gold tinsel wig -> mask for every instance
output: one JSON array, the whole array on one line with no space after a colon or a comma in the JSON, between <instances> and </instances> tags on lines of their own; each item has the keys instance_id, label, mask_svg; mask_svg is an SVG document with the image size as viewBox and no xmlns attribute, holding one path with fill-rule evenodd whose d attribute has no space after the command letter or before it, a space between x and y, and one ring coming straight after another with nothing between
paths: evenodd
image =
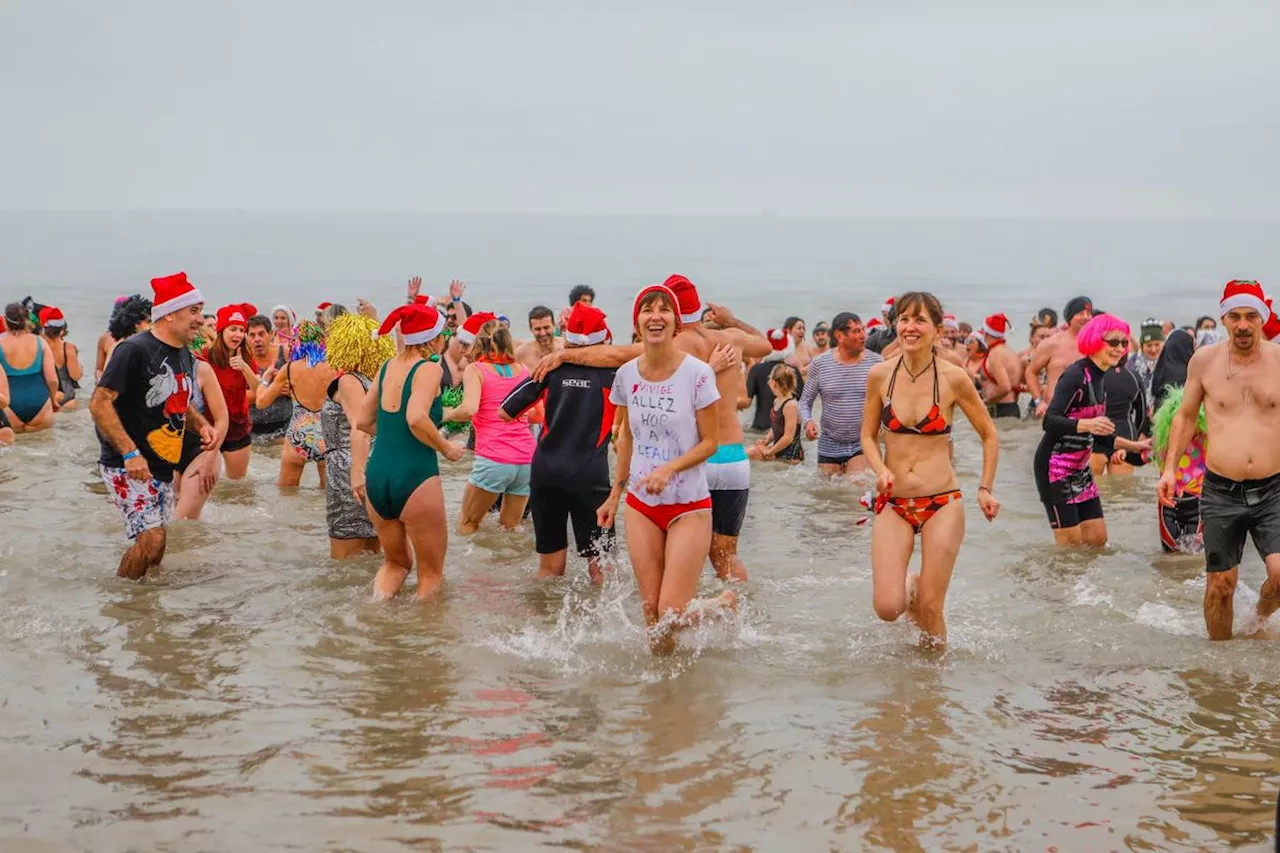
<instances>
[{"instance_id":1,"label":"gold tinsel wig","mask_svg":"<svg viewBox=\"0 0 1280 853\"><path fill-rule=\"evenodd\" d=\"M327 329L327 360L330 366L337 371L359 373L368 378L374 378L382 365L396 354L395 344L391 336L377 337L378 322L363 315L349 313L335 318Z\"/></svg>"}]
</instances>

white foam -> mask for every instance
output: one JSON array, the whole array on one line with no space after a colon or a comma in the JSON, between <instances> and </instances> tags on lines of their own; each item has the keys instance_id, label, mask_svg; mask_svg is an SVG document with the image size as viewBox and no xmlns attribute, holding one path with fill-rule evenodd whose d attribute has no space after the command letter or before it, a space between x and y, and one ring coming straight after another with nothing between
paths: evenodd
<instances>
[{"instance_id":1,"label":"white foam","mask_svg":"<svg viewBox=\"0 0 1280 853\"><path fill-rule=\"evenodd\" d=\"M1075 600L1072 606L1104 606L1109 608L1114 607L1114 601L1111 594L1103 591L1085 578L1080 578L1074 586Z\"/></svg>"},{"instance_id":2,"label":"white foam","mask_svg":"<svg viewBox=\"0 0 1280 853\"><path fill-rule=\"evenodd\" d=\"M1198 637L1204 636L1203 624L1192 620L1187 613L1178 610L1167 604L1146 601L1138 610L1134 617L1138 624L1177 636Z\"/></svg>"}]
</instances>

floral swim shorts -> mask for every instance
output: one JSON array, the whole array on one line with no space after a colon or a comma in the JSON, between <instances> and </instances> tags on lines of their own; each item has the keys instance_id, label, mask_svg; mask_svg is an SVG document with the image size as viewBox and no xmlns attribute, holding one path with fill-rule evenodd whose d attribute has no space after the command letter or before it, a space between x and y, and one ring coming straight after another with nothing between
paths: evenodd
<instances>
[{"instance_id":1,"label":"floral swim shorts","mask_svg":"<svg viewBox=\"0 0 1280 853\"><path fill-rule=\"evenodd\" d=\"M144 531L165 527L172 518L175 504L172 482L163 482L156 479L142 480L130 479L124 468L111 468L99 465L100 471L111 500L124 516L128 538L132 540Z\"/></svg>"}]
</instances>

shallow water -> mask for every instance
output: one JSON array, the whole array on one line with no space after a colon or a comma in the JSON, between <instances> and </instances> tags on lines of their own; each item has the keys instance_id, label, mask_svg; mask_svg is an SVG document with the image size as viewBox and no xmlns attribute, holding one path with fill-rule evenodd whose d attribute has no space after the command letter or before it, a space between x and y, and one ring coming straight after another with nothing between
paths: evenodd
<instances>
[{"instance_id":1,"label":"shallow water","mask_svg":"<svg viewBox=\"0 0 1280 853\"><path fill-rule=\"evenodd\" d=\"M531 530L508 535L486 527L470 541L451 540L445 598L436 605L368 602L376 558L338 564L327 559L322 495L310 470L298 494L281 498L274 484L279 450L256 450L247 483L221 483L202 520L174 526L164 567L139 585L114 579L123 528L97 477L89 417L80 411L0 458L0 762L8 785L0 807L0 847L6 850L662 850L1090 851L1267 849L1275 801L1280 665L1270 642L1208 643L1199 609L1204 580L1196 559L1159 557L1151 472L1103 485L1113 546L1098 552L1055 552L1029 474L1038 428L1019 423L1003 432L998 523L984 523L973 502L979 447L969 428L958 426L956 455L970 527L947 604L952 646L941 656L917 652L909 626L879 624L873 613L862 485L820 483L805 469L757 467L742 547L751 578L738 619L689 634L671 660L649 657L627 566L598 590L575 559L564 581L535 583ZM9 291L46 246L10 235ZM1236 605L1242 630L1263 571L1250 549ZM1180 291L1169 297L1183 314L1199 313L1214 297ZM445 467L446 495L456 512L466 464ZM75 300L126 289L76 276ZM1023 314L1062 298L1026 297L1008 309ZM248 260L222 280L262 281ZM744 316L763 314L764 294L746 292ZM951 282L986 280L960 263ZM1075 290L1065 274L1045 294ZM862 281L859 305L881 289ZM984 310L994 296L965 296Z\"/></svg>"}]
</instances>

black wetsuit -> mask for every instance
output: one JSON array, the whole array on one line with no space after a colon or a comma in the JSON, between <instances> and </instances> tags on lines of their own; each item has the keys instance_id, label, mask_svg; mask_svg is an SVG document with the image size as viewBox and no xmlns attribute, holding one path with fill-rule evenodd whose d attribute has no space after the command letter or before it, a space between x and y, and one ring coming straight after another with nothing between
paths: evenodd
<instances>
[{"instance_id":1,"label":"black wetsuit","mask_svg":"<svg viewBox=\"0 0 1280 853\"><path fill-rule=\"evenodd\" d=\"M567 523L572 522L578 554L593 558L614 543L614 529L602 530L596 524L596 511L610 493L608 456L616 407L609 401L615 370L564 364L548 374L541 383L529 378L512 390L502 405L503 411L514 418L541 400L545 400L545 425L531 464L531 491L529 504L532 510L537 554L552 554L568 548Z\"/></svg>"},{"instance_id":2,"label":"black wetsuit","mask_svg":"<svg viewBox=\"0 0 1280 853\"><path fill-rule=\"evenodd\" d=\"M1043 422L1044 435L1036 451L1033 466L1038 493L1053 529L1072 529L1082 522L1103 518L1102 506L1090 466L1090 452L1096 449L1102 453L1101 440L1090 434L1077 431L1077 421L1105 415L1106 409L1106 392L1103 372L1086 357L1068 366L1058 381Z\"/></svg>"},{"instance_id":3,"label":"black wetsuit","mask_svg":"<svg viewBox=\"0 0 1280 853\"><path fill-rule=\"evenodd\" d=\"M1118 437L1134 441L1149 431L1147 413L1148 409L1141 379L1130 369L1127 359L1106 372L1104 379L1106 415L1115 424L1116 430L1113 436L1096 438L1093 453L1114 454L1114 440ZM1131 465L1144 465L1141 454L1126 453L1126 462Z\"/></svg>"}]
</instances>

